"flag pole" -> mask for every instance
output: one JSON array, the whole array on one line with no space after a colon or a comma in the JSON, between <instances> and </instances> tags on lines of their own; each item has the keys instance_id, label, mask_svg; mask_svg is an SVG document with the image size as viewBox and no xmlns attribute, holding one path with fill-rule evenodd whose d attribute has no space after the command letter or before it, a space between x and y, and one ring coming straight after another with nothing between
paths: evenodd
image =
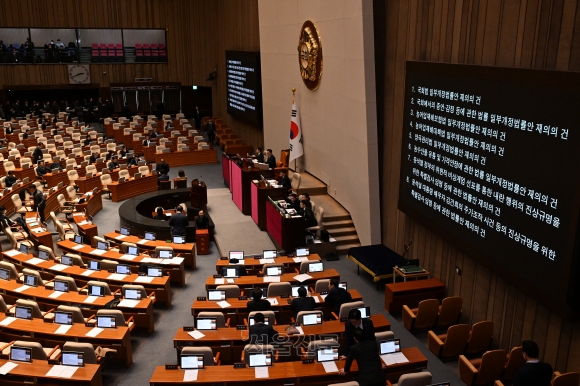
<instances>
[{"instance_id":1,"label":"flag pole","mask_svg":"<svg viewBox=\"0 0 580 386\"><path fill-rule=\"evenodd\" d=\"M296 103L295 102L295 96L296 88L292 88L293 97L292 98L292 104ZM297 172L297 166L296 159L294 159L295 163L295 167L294 172Z\"/></svg>"}]
</instances>

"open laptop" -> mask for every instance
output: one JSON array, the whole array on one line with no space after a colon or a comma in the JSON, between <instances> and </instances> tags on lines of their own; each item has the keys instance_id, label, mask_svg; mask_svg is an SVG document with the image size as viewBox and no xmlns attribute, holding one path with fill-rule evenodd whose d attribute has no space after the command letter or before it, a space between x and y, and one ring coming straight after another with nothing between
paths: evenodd
<instances>
[{"instance_id":1,"label":"open laptop","mask_svg":"<svg viewBox=\"0 0 580 386\"><path fill-rule=\"evenodd\" d=\"M162 268L156 267L150 267L148 268L147 269L147 276L152 277L161 277L163 276L163 272Z\"/></svg>"},{"instance_id":2,"label":"open laptop","mask_svg":"<svg viewBox=\"0 0 580 386\"><path fill-rule=\"evenodd\" d=\"M371 315L370 310L370 306L365 306L367 307L363 307L357 308L360 310L361 314L361 318L370 318Z\"/></svg>"},{"instance_id":3,"label":"open laptop","mask_svg":"<svg viewBox=\"0 0 580 386\"><path fill-rule=\"evenodd\" d=\"M15 306L15 311L14 316L19 319L30 320L32 320L32 307Z\"/></svg>"},{"instance_id":4,"label":"open laptop","mask_svg":"<svg viewBox=\"0 0 580 386\"><path fill-rule=\"evenodd\" d=\"M307 248L296 248L296 257L305 257L309 256L309 249Z\"/></svg>"},{"instance_id":5,"label":"open laptop","mask_svg":"<svg viewBox=\"0 0 580 386\"><path fill-rule=\"evenodd\" d=\"M105 251L109 249L109 246L107 242L98 241L97 244L96 248L100 250L105 250Z\"/></svg>"},{"instance_id":6,"label":"open laptop","mask_svg":"<svg viewBox=\"0 0 580 386\"><path fill-rule=\"evenodd\" d=\"M70 257L66 255L62 255L60 261L60 263L64 265L71 266L73 265L73 259Z\"/></svg>"},{"instance_id":7,"label":"open laptop","mask_svg":"<svg viewBox=\"0 0 580 386\"><path fill-rule=\"evenodd\" d=\"M169 259L173 258L173 251L167 250L159 250L158 257L158 258L165 259Z\"/></svg>"},{"instance_id":8,"label":"open laptop","mask_svg":"<svg viewBox=\"0 0 580 386\"><path fill-rule=\"evenodd\" d=\"M120 230L121 235L129 236L130 235L130 231L129 228L123 227L121 227Z\"/></svg>"},{"instance_id":9,"label":"open laptop","mask_svg":"<svg viewBox=\"0 0 580 386\"><path fill-rule=\"evenodd\" d=\"M277 251L275 250L264 250L263 253L263 258L266 259L273 259L277 257Z\"/></svg>"},{"instance_id":10,"label":"open laptop","mask_svg":"<svg viewBox=\"0 0 580 386\"><path fill-rule=\"evenodd\" d=\"M183 369L194 369L198 370L200 369L204 369L204 355L190 354L182 354L180 357L180 368Z\"/></svg>"},{"instance_id":11,"label":"open laptop","mask_svg":"<svg viewBox=\"0 0 580 386\"><path fill-rule=\"evenodd\" d=\"M291 287L291 296L294 297L299 297L299 293L298 292L299 288L304 287L308 292L308 288L305 286L300 285L296 285Z\"/></svg>"},{"instance_id":12,"label":"open laptop","mask_svg":"<svg viewBox=\"0 0 580 386\"><path fill-rule=\"evenodd\" d=\"M24 274L23 279L23 284L30 286L37 287L38 279L36 276L32 275Z\"/></svg>"},{"instance_id":13,"label":"open laptop","mask_svg":"<svg viewBox=\"0 0 580 386\"><path fill-rule=\"evenodd\" d=\"M131 269L129 265L125 265L119 264L116 267L116 272L117 274L130 275L131 273Z\"/></svg>"},{"instance_id":14,"label":"open laptop","mask_svg":"<svg viewBox=\"0 0 580 386\"><path fill-rule=\"evenodd\" d=\"M63 351L61 355L62 366L63 365L65 366L84 367L84 354L80 352L77 352Z\"/></svg>"},{"instance_id":15,"label":"open laptop","mask_svg":"<svg viewBox=\"0 0 580 386\"><path fill-rule=\"evenodd\" d=\"M141 300L141 291L136 289L126 289L124 292L124 298L127 299L137 300Z\"/></svg>"},{"instance_id":16,"label":"open laptop","mask_svg":"<svg viewBox=\"0 0 580 386\"><path fill-rule=\"evenodd\" d=\"M127 253L125 254L136 256L138 256L138 248L135 246L128 246L127 249Z\"/></svg>"},{"instance_id":17,"label":"open laptop","mask_svg":"<svg viewBox=\"0 0 580 386\"><path fill-rule=\"evenodd\" d=\"M9 357L11 361L27 362L31 363L32 361L32 349L30 348L14 346L10 346L10 353Z\"/></svg>"},{"instance_id":18,"label":"open laptop","mask_svg":"<svg viewBox=\"0 0 580 386\"><path fill-rule=\"evenodd\" d=\"M71 312L55 311L54 323L56 324L67 325L72 325L73 323L73 319L72 314Z\"/></svg>"},{"instance_id":19,"label":"open laptop","mask_svg":"<svg viewBox=\"0 0 580 386\"><path fill-rule=\"evenodd\" d=\"M88 294L89 296L93 296L104 297L104 288L103 286L95 285L89 285L88 288Z\"/></svg>"},{"instance_id":20,"label":"open laptop","mask_svg":"<svg viewBox=\"0 0 580 386\"><path fill-rule=\"evenodd\" d=\"M197 318L196 321L196 329L201 330L216 330L217 328L217 319L215 318Z\"/></svg>"},{"instance_id":21,"label":"open laptop","mask_svg":"<svg viewBox=\"0 0 580 386\"><path fill-rule=\"evenodd\" d=\"M322 314L319 312L315 312L317 313L306 314L301 317L303 317L302 324L304 326L322 324Z\"/></svg>"},{"instance_id":22,"label":"open laptop","mask_svg":"<svg viewBox=\"0 0 580 386\"><path fill-rule=\"evenodd\" d=\"M338 360L339 355L338 352L338 348L330 347L322 347L324 348L319 348L317 351L317 361L320 362L325 362L334 361Z\"/></svg>"},{"instance_id":23,"label":"open laptop","mask_svg":"<svg viewBox=\"0 0 580 386\"><path fill-rule=\"evenodd\" d=\"M38 253L38 258L42 259L43 260L49 260L49 256L50 257L48 252L44 250L39 250Z\"/></svg>"},{"instance_id":24,"label":"open laptop","mask_svg":"<svg viewBox=\"0 0 580 386\"><path fill-rule=\"evenodd\" d=\"M390 354L398 352L400 352L400 339L389 339L391 340L380 341L379 343L380 355Z\"/></svg>"},{"instance_id":25,"label":"open laptop","mask_svg":"<svg viewBox=\"0 0 580 386\"><path fill-rule=\"evenodd\" d=\"M224 290L211 290L211 289L207 291L208 293L207 299L210 301L221 301L226 299L226 291Z\"/></svg>"},{"instance_id":26,"label":"open laptop","mask_svg":"<svg viewBox=\"0 0 580 386\"><path fill-rule=\"evenodd\" d=\"M144 235L144 239L149 240L155 240L156 238L156 234L153 232L145 232Z\"/></svg>"},{"instance_id":27,"label":"open laptop","mask_svg":"<svg viewBox=\"0 0 580 386\"><path fill-rule=\"evenodd\" d=\"M281 276L282 274L282 267L267 267L266 270L265 275L268 276Z\"/></svg>"},{"instance_id":28,"label":"open laptop","mask_svg":"<svg viewBox=\"0 0 580 386\"><path fill-rule=\"evenodd\" d=\"M185 237L183 236L173 236L173 243L178 244L185 244Z\"/></svg>"},{"instance_id":29,"label":"open laptop","mask_svg":"<svg viewBox=\"0 0 580 386\"><path fill-rule=\"evenodd\" d=\"M255 367L272 366L273 362L273 355L270 351L265 353L250 353L248 354L249 358L249 366L250 368Z\"/></svg>"},{"instance_id":30,"label":"open laptop","mask_svg":"<svg viewBox=\"0 0 580 386\"><path fill-rule=\"evenodd\" d=\"M252 317L249 317L248 322L249 320L249 325L252 326L255 324L255 319L252 315ZM267 325L269 325L269 317L265 316L264 320L264 324Z\"/></svg>"},{"instance_id":31,"label":"open laptop","mask_svg":"<svg viewBox=\"0 0 580 386\"><path fill-rule=\"evenodd\" d=\"M239 262L244 260L244 251L230 251L229 254L229 260L235 259Z\"/></svg>"},{"instance_id":32,"label":"open laptop","mask_svg":"<svg viewBox=\"0 0 580 386\"><path fill-rule=\"evenodd\" d=\"M8 281L10 280L10 274L9 270L1 268L0 269L0 279L2 279Z\"/></svg>"},{"instance_id":33,"label":"open laptop","mask_svg":"<svg viewBox=\"0 0 580 386\"><path fill-rule=\"evenodd\" d=\"M309 273L318 272L322 272L324 271L324 267L323 262L314 262L309 264L308 265L308 271Z\"/></svg>"},{"instance_id":34,"label":"open laptop","mask_svg":"<svg viewBox=\"0 0 580 386\"><path fill-rule=\"evenodd\" d=\"M74 243L79 244L83 244L83 237L80 235L75 235L74 238Z\"/></svg>"},{"instance_id":35,"label":"open laptop","mask_svg":"<svg viewBox=\"0 0 580 386\"><path fill-rule=\"evenodd\" d=\"M102 328L117 328L116 323L116 317L114 316L100 315L102 316L97 316L97 324L96 322L97 327Z\"/></svg>"},{"instance_id":36,"label":"open laptop","mask_svg":"<svg viewBox=\"0 0 580 386\"><path fill-rule=\"evenodd\" d=\"M65 281L56 281L55 279L54 284L54 291L63 292L69 292L69 283Z\"/></svg>"},{"instance_id":37,"label":"open laptop","mask_svg":"<svg viewBox=\"0 0 580 386\"><path fill-rule=\"evenodd\" d=\"M28 254L29 250L29 247L26 245L21 243L19 246L19 252L21 252L23 254Z\"/></svg>"},{"instance_id":38,"label":"open laptop","mask_svg":"<svg viewBox=\"0 0 580 386\"><path fill-rule=\"evenodd\" d=\"M239 270L236 268L226 267L222 269L222 276L225 278L238 278L239 276Z\"/></svg>"}]
</instances>

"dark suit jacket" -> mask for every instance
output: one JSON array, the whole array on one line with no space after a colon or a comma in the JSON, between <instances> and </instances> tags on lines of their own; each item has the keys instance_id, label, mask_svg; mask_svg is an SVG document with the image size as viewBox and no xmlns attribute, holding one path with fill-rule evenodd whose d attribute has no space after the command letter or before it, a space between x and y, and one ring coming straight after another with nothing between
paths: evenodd
<instances>
[{"instance_id":1,"label":"dark suit jacket","mask_svg":"<svg viewBox=\"0 0 580 386\"><path fill-rule=\"evenodd\" d=\"M110 162L107 165L108 169L111 171L117 168L118 167L118 163Z\"/></svg>"},{"instance_id":2,"label":"dark suit jacket","mask_svg":"<svg viewBox=\"0 0 580 386\"><path fill-rule=\"evenodd\" d=\"M142 143L143 146L149 146L149 145L151 141L149 140L144 140Z\"/></svg>"},{"instance_id":3,"label":"dark suit jacket","mask_svg":"<svg viewBox=\"0 0 580 386\"><path fill-rule=\"evenodd\" d=\"M293 309L296 317L299 312L304 311L313 311L315 307L315 302L314 298L310 297L297 297L299 298L295 298L291 301L290 305Z\"/></svg>"},{"instance_id":4,"label":"dark suit jacket","mask_svg":"<svg viewBox=\"0 0 580 386\"><path fill-rule=\"evenodd\" d=\"M517 371L514 381L513 386L550 386L553 373L551 365L548 363L538 362L540 363L527 363Z\"/></svg>"},{"instance_id":5,"label":"dark suit jacket","mask_svg":"<svg viewBox=\"0 0 580 386\"><path fill-rule=\"evenodd\" d=\"M32 155L34 164L36 164L39 160L43 159L43 153L40 147L36 147Z\"/></svg>"},{"instance_id":6,"label":"dark suit jacket","mask_svg":"<svg viewBox=\"0 0 580 386\"><path fill-rule=\"evenodd\" d=\"M315 219L314 213L311 209L306 207L306 208L300 210L299 213L302 217L303 216L306 222L306 227L310 227L318 225L316 218Z\"/></svg>"},{"instance_id":7,"label":"dark suit jacket","mask_svg":"<svg viewBox=\"0 0 580 386\"><path fill-rule=\"evenodd\" d=\"M349 371L353 360L356 360L358 367L358 375L357 380L360 386L379 384L384 384L386 379L384 371L382 369L382 363L379 354L378 347L375 340L365 340L352 346L344 367L345 371Z\"/></svg>"},{"instance_id":8,"label":"dark suit jacket","mask_svg":"<svg viewBox=\"0 0 580 386\"><path fill-rule=\"evenodd\" d=\"M204 215L203 218L201 216L197 216L195 221L196 227L196 229L207 229L208 227L208 217Z\"/></svg>"},{"instance_id":9,"label":"dark suit jacket","mask_svg":"<svg viewBox=\"0 0 580 386\"><path fill-rule=\"evenodd\" d=\"M338 315L341 305L352 301L352 297L348 291L342 288L336 287L330 291L325 299L325 305L331 306L334 312Z\"/></svg>"},{"instance_id":10,"label":"dark suit jacket","mask_svg":"<svg viewBox=\"0 0 580 386\"><path fill-rule=\"evenodd\" d=\"M254 300L248 301L247 306L248 312L257 311L267 311L271 309L271 305L270 302L264 299L259 299L261 300Z\"/></svg>"},{"instance_id":11,"label":"dark suit jacket","mask_svg":"<svg viewBox=\"0 0 580 386\"><path fill-rule=\"evenodd\" d=\"M11 187L17 181L17 177L15 176L6 176L5 181L6 188L7 187Z\"/></svg>"},{"instance_id":12,"label":"dark suit jacket","mask_svg":"<svg viewBox=\"0 0 580 386\"><path fill-rule=\"evenodd\" d=\"M344 355L349 355L351 347L355 344L354 340L353 335L355 328L349 321L345 321L345 350ZM368 318L363 318L362 323L363 331L365 336L365 340L373 342L376 347L376 340L373 321Z\"/></svg>"},{"instance_id":13,"label":"dark suit jacket","mask_svg":"<svg viewBox=\"0 0 580 386\"><path fill-rule=\"evenodd\" d=\"M150 139L158 138L156 137L158 136L156 132L155 131L151 133L150 134Z\"/></svg>"},{"instance_id":14,"label":"dark suit jacket","mask_svg":"<svg viewBox=\"0 0 580 386\"><path fill-rule=\"evenodd\" d=\"M256 155L256 158L259 163L264 163L264 156L263 152L261 152Z\"/></svg>"},{"instance_id":15,"label":"dark suit jacket","mask_svg":"<svg viewBox=\"0 0 580 386\"><path fill-rule=\"evenodd\" d=\"M96 159L92 154L89 159L89 163L92 163L90 164L96 163Z\"/></svg>"},{"instance_id":16,"label":"dark suit jacket","mask_svg":"<svg viewBox=\"0 0 580 386\"><path fill-rule=\"evenodd\" d=\"M274 330L272 326L261 323L255 323L254 325L249 327L249 335L251 340L251 344L257 344L255 343L266 344L270 344L274 341L276 336L279 334Z\"/></svg>"},{"instance_id":17,"label":"dark suit jacket","mask_svg":"<svg viewBox=\"0 0 580 386\"><path fill-rule=\"evenodd\" d=\"M89 146L91 142L91 140L89 139L85 139L83 142L83 146Z\"/></svg>"},{"instance_id":18,"label":"dark suit jacket","mask_svg":"<svg viewBox=\"0 0 580 386\"><path fill-rule=\"evenodd\" d=\"M286 188L287 189L291 189L291 182L288 176L283 176L277 180L278 184Z\"/></svg>"},{"instance_id":19,"label":"dark suit jacket","mask_svg":"<svg viewBox=\"0 0 580 386\"><path fill-rule=\"evenodd\" d=\"M187 218L188 217L181 213L177 213L174 215L172 215L170 220L169 221L169 226L173 227L173 234L175 235L186 236L186 227L189 226L189 222Z\"/></svg>"},{"instance_id":20,"label":"dark suit jacket","mask_svg":"<svg viewBox=\"0 0 580 386\"><path fill-rule=\"evenodd\" d=\"M300 202L297 198L292 204L292 201L288 199L286 209L293 209L297 211L300 210Z\"/></svg>"},{"instance_id":21,"label":"dark suit jacket","mask_svg":"<svg viewBox=\"0 0 580 386\"><path fill-rule=\"evenodd\" d=\"M272 169L276 167L276 159L274 155L272 155L267 158L266 163L268 164L269 168L273 168Z\"/></svg>"},{"instance_id":22,"label":"dark suit jacket","mask_svg":"<svg viewBox=\"0 0 580 386\"><path fill-rule=\"evenodd\" d=\"M156 164L156 170L160 173L165 172L163 173L168 174L170 170L170 169L169 165L166 163L162 163L160 162Z\"/></svg>"}]
</instances>

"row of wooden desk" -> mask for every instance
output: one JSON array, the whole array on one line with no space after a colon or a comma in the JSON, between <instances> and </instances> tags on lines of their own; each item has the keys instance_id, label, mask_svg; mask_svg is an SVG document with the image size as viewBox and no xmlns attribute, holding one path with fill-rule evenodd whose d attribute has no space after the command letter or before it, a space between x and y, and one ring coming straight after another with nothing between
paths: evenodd
<instances>
[{"instance_id":1,"label":"row of wooden desk","mask_svg":"<svg viewBox=\"0 0 580 386\"><path fill-rule=\"evenodd\" d=\"M219 259L216 264L216 273L221 273L222 268L230 266L243 266L248 272L261 270L263 266L266 262L262 258L258 259L251 257L245 257L243 261L241 261L237 264L230 263L228 259L223 260ZM321 257L317 254L310 254L309 256L300 258L285 256L280 256L273 259L272 263L283 264L287 269L298 269L301 263L306 261L313 262L317 262L321 261Z\"/></svg>"},{"instance_id":2,"label":"row of wooden desk","mask_svg":"<svg viewBox=\"0 0 580 386\"><path fill-rule=\"evenodd\" d=\"M101 366L96 364L86 364L82 367L77 368L75 372L71 378L65 378L49 376L46 374L54 367L45 360L34 360L30 363L20 362L10 362L18 364L8 374L0 377L5 382L12 384L54 384L70 386L75 385L79 385L102 386L102 381ZM0 367L11 361L6 359L0 359Z\"/></svg>"},{"instance_id":3,"label":"row of wooden desk","mask_svg":"<svg viewBox=\"0 0 580 386\"><path fill-rule=\"evenodd\" d=\"M218 285L227 284L233 284L237 285L241 288L251 288L268 286L272 281L268 281L271 277L266 276L262 277L255 275L250 275L248 276L243 276L229 280L210 277L208 277L205 283L206 289L215 289ZM296 273L283 273L279 278L279 282L287 282L296 285L307 285L312 284L318 280L323 279L339 279L340 277L339 273L334 269L327 269L321 272L307 273L311 277L303 282L295 278L298 274ZM222 280L225 280L225 283L221 283Z\"/></svg>"}]
</instances>

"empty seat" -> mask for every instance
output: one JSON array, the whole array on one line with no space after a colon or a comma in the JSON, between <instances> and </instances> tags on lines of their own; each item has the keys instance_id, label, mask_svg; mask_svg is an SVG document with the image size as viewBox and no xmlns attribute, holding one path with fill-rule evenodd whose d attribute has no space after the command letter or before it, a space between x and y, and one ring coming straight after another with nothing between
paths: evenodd
<instances>
[{"instance_id":1,"label":"empty seat","mask_svg":"<svg viewBox=\"0 0 580 386\"><path fill-rule=\"evenodd\" d=\"M211 348L207 346L202 346L200 347L184 347L181 352L182 355L204 355L204 366L210 366L219 365L220 363L219 357L220 357L219 351L214 358L213 353Z\"/></svg>"},{"instance_id":2,"label":"empty seat","mask_svg":"<svg viewBox=\"0 0 580 386\"><path fill-rule=\"evenodd\" d=\"M494 325L493 321L483 321L481 322L475 323L472 327L467 347L465 351L466 355L471 355L484 352L490 347L493 337L493 331Z\"/></svg>"},{"instance_id":3,"label":"empty seat","mask_svg":"<svg viewBox=\"0 0 580 386\"><path fill-rule=\"evenodd\" d=\"M207 312L199 312L197 318L215 318L216 320L216 324L217 328L220 328L229 327L229 324L230 320L228 317L227 322L224 315L222 312L209 312L205 311Z\"/></svg>"},{"instance_id":4,"label":"empty seat","mask_svg":"<svg viewBox=\"0 0 580 386\"><path fill-rule=\"evenodd\" d=\"M446 334L436 335L433 331L429 331L428 336L428 346L430 351L435 355L441 359L449 359L457 357L459 355L464 353L469 338L470 328L468 324L457 324L459 325L450 326Z\"/></svg>"},{"instance_id":5,"label":"empty seat","mask_svg":"<svg viewBox=\"0 0 580 386\"><path fill-rule=\"evenodd\" d=\"M427 371L423 371L423 372L404 374L400 377L397 386L429 386L432 381L432 374Z\"/></svg>"},{"instance_id":6,"label":"empty seat","mask_svg":"<svg viewBox=\"0 0 580 386\"><path fill-rule=\"evenodd\" d=\"M403 305L403 323L406 329L410 331L427 329L431 328L435 325L439 311L439 301L436 299L428 299L420 302L417 309L410 309L407 305Z\"/></svg>"},{"instance_id":7,"label":"empty seat","mask_svg":"<svg viewBox=\"0 0 580 386\"><path fill-rule=\"evenodd\" d=\"M236 298L240 296L240 290L239 286L229 284L231 285L220 285L215 288L218 290L225 290L226 292L226 298Z\"/></svg>"},{"instance_id":8,"label":"empty seat","mask_svg":"<svg viewBox=\"0 0 580 386\"><path fill-rule=\"evenodd\" d=\"M469 386L487 385L500 378L505 366L507 355L507 350L492 350L485 353L481 359L477 359L469 360L463 355L460 356L458 366L460 379Z\"/></svg>"}]
</instances>

